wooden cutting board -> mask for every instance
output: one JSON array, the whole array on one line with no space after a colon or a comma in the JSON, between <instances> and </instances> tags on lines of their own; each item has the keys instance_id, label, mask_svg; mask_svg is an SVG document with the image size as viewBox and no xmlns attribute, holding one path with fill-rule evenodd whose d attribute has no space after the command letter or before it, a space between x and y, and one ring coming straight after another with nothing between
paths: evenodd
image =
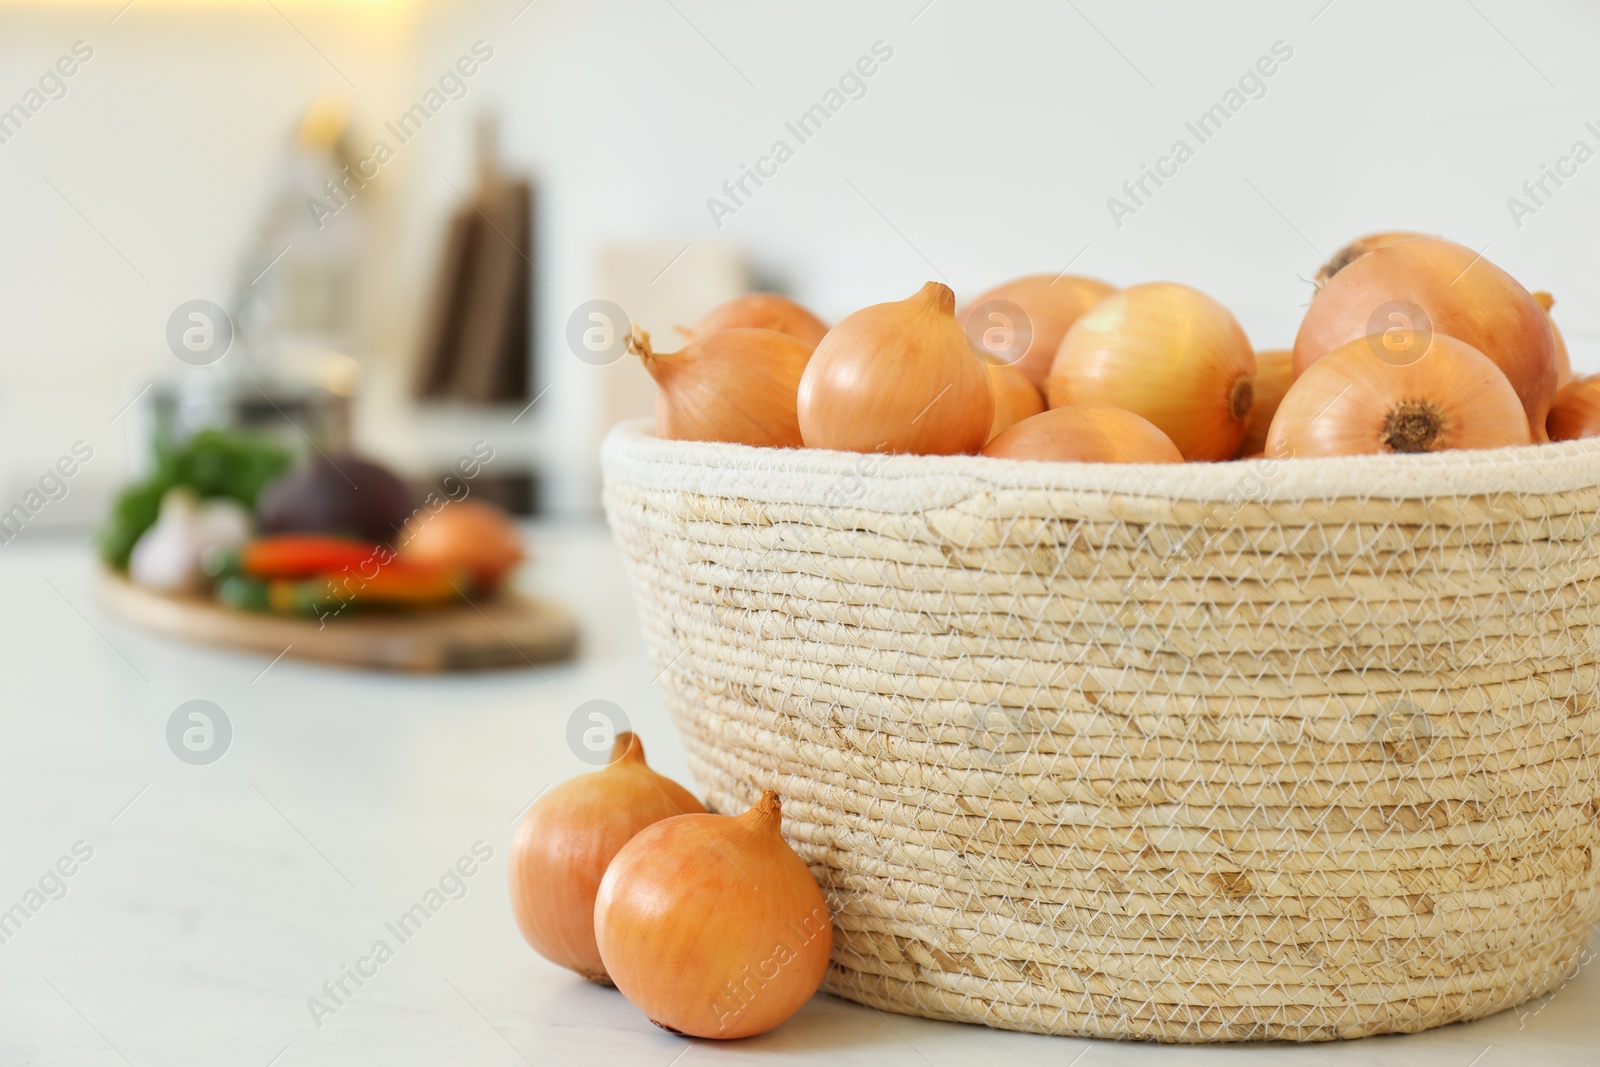
<instances>
[{"instance_id":1,"label":"wooden cutting board","mask_svg":"<svg viewBox=\"0 0 1600 1067\"><path fill-rule=\"evenodd\" d=\"M208 598L163 595L138 587L119 574L103 570L100 585L102 601L117 615L141 626L187 640L277 656L282 655L361 668L413 672L434 672L527 667L570 657L576 649L578 630L575 618L565 607L540 599L509 596L439 610L399 613L351 612L324 620L243 612L221 606Z\"/></svg>"}]
</instances>

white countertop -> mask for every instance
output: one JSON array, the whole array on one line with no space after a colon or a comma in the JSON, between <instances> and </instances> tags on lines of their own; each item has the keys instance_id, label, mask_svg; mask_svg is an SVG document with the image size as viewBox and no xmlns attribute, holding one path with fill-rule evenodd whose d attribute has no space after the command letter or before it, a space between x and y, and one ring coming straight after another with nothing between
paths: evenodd
<instances>
[{"instance_id":1,"label":"white countertop","mask_svg":"<svg viewBox=\"0 0 1600 1067\"><path fill-rule=\"evenodd\" d=\"M505 889L505 859L515 817L545 785L587 770L564 742L567 716L585 700L608 699L625 708L657 768L694 787L657 694L617 555L600 527L538 529L528 584L577 608L585 626L579 661L540 670L434 677L375 675L175 644L108 618L95 602L88 549L24 536L0 550L0 913L44 881L52 894L0 948L0 1064L423 1065L794 1063L955 1065L1274 1064L1592 1067L1600 1063L1600 967L1591 964L1545 1002L1425 1034L1313 1046L1151 1046L1041 1037L901 1017L821 995L774 1033L734 1044L687 1042L656 1029L614 992L593 986L537 957L516 932ZM367 952L397 919L481 840L494 856L360 987L318 1025L306 1002ZM180 762L166 745L166 722L179 703L211 700L229 716L234 735L222 759L201 767ZM63 856L71 877L46 876Z\"/></svg>"}]
</instances>

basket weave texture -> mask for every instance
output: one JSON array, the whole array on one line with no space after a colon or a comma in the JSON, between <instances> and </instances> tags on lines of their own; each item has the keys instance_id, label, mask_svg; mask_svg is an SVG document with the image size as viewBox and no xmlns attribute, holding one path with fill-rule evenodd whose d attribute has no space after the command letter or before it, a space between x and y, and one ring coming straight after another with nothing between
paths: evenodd
<instances>
[{"instance_id":1,"label":"basket weave texture","mask_svg":"<svg viewBox=\"0 0 1600 1067\"><path fill-rule=\"evenodd\" d=\"M1573 972L1600 911L1600 441L1437 455L1146 467L1023 463L971 457L890 457L660 441L636 424L615 429L603 447L606 512L630 569L666 700L713 811L741 811L767 786L783 795L786 834L820 881L835 919L827 990L884 1010L1045 1033L1166 1041L1323 1040L1421 1029L1487 1015L1557 989Z\"/></svg>"}]
</instances>

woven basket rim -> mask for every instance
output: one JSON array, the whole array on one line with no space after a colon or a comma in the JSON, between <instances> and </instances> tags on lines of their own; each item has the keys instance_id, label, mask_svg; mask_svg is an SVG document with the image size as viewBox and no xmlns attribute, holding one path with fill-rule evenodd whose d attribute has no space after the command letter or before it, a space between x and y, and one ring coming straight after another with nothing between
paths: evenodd
<instances>
[{"instance_id":1,"label":"woven basket rim","mask_svg":"<svg viewBox=\"0 0 1600 1067\"><path fill-rule=\"evenodd\" d=\"M1105 464L1015 461L979 456L876 455L812 449L783 449L657 439L647 418L617 424L602 443L601 458L606 478L654 488L773 503L861 507L890 511L919 510L994 492L1083 492L1176 500L1329 501L1345 499L1427 500L1484 495L1545 496L1600 486L1600 438L1485 450L1441 452L1410 456L1378 456L1172 464Z\"/></svg>"}]
</instances>

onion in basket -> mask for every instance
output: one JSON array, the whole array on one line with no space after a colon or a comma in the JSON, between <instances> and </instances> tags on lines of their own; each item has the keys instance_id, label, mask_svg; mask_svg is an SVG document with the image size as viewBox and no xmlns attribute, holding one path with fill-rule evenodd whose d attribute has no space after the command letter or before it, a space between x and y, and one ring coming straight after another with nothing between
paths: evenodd
<instances>
[{"instance_id":1,"label":"onion in basket","mask_svg":"<svg viewBox=\"0 0 1600 1067\"><path fill-rule=\"evenodd\" d=\"M930 282L908 299L869 306L847 316L824 337L807 366L799 387L798 406L801 433L806 446L840 451L936 454L973 453L987 441L995 410L987 370L954 317L954 293L941 283Z\"/></svg>"},{"instance_id":2,"label":"onion in basket","mask_svg":"<svg viewBox=\"0 0 1600 1067\"><path fill-rule=\"evenodd\" d=\"M1388 350L1382 337L1362 338L1339 347L1307 368L1285 395L1269 431L1265 451L1268 457L1306 457L1476 449L1531 444L1533 439L1522 404L1507 378L1486 356L1462 341L1437 333L1430 338L1399 337L1400 347L1429 344L1423 355L1402 365L1378 356Z\"/></svg>"},{"instance_id":3,"label":"onion in basket","mask_svg":"<svg viewBox=\"0 0 1600 1067\"><path fill-rule=\"evenodd\" d=\"M1168 437L1146 419L1127 411L1105 407L1069 406L1055 408L1019 422L993 439L983 450L985 456L1024 460L1106 463L1182 463L1184 458Z\"/></svg>"},{"instance_id":4,"label":"onion in basket","mask_svg":"<svg viewBox=\"0 0 1600 1067\"><path fill-rule=\"evenodd\" d=\"M1549 292L1535 291L1530 294L1546 313L1553 337L1558 389L1566 385L1573 380L1573 372L1571 366L1569 353L1562 334L1550 313L1555 302L1554 298Z\"/></svg>"},{"instance_id":5,"label":"onion in basket","mask_svg":"<svg viewBox=\"0 0 1600 1067\"><path fill-rule=\"evenodd\" d=\"M1028 347L1010 363L1038 389L1043 390L1061 339L1077 318L1100 300L1115 291L1115 287L1094 278L1069 275L1040 274L1018 278L985 291L960 312L958 320L971 337L975 329L979 337L993 324L1013 333L1021 324L1010 322L970 322L974 313L1006 317L1000 309L1006 303L1012 304L1026 316L1030 341Z\"/></svg>"},{"instance_id":6,"label":"onion in basket","mask_svg":"<svg viewBox=\"0 0 1600 1067\"><path fill-rule=\"evenodd\" d=\"M731 1039L762 1033L782 1023L814 994L827 970L832 936L830 915L814 877L780 834L781 810L777 794L769 790L743 816L687 815L662 821L643 830L618 852L602 881L594 909L595 933L606 969L619 990L657 1025L688 1036Z\"/></svg>"},{"instance_id":7,"label":"onion in basket","mask_svg":"<svg viewBox=\"0 0 1600 1067\"><path fill-rule=\"evenodd\" d=\"M1600 375L1591 375L1573 380L1558 392L1549 415L1547 425L1549 436L1554 441L1600 436Z\"/></svg>"},{"instance_id":8,"label":"onion in basket","mask_svg":"<svg viewBox=\"0 0 1600 1067\"><path fill-rule=\"evenodd\" d=\"M1230 312L1205 294L1182 284L1160 282L1137 285L1110 295L1084 314L1064 337L1050 375L1047 399L1052 407L1071 405L1121 408L1139 415L1161 429L1188 460L1230 460L1237 452L1253 405L1255 356L1248 339Z\"/></svg>"},{"instance_id":9,"label":"onion in basket","mask_svg":"<svg viewBox=\"0 0 1600 1067\"><path fill-rule=\"evenodd\" d=\"M509 869L512 905L519 927L528 943L544 957L601 984L610 984L596 941L594 925L595 898L605 872L616 853L642 829L665 818L705 811L697 799L677 783L653 771L646 763L642 744L631 731L617 734L609 766L558 785L539 798L524 816L514 838Z\"/></svg>"},{"instance_id":10,"label":"onion in basket","mask_svg":"<svg viewBox=\"0 0 1600 1067\"><path fill-rule=\"evenodd\" d=\"M989 435L989 440L1017 423L1040 413L1045 409L1043 396L1030 380L1012 365L986 363L994 399L995 411Z\"/></svg>"},{"instance_id":11,"label":"onion in basket","mask_svg":"<svg viewBox=\"0 0 1600 1067\"><path fill-rule=\"evenodd\" d=\"M1448 335L1478 350L1501 369L1521 399L1536 440L1545 440L1545 418L1557 386L1555 343L1547 315L1530 293L1508 274L1467 247L1440 239L1419 237L1378 248L1352 261L1317 292L1303 319L1293 348L1296 377L1337 347L1372 334L1410 331Z\"/></svg>"},{"instance_id":12,"label":"onion in basket","mask_svg":"<svg viewBox=\"0 0 1600 1067\"><path fill-rule=\"evenodd\" d=\"M772 329L730 328L699 337L673 353L654 353L647 332L634 326L627 346L639 356L660 389L656 405L656 433L664 439L709 441L773 447L799 447L802 443L796 411L796 393L812 350L804 341Z\"/></svg>"},{"instance_id":13,"label":"onion in basket","mask_svg":"<svg viewBox=\"0 0 1600 1067\"><path fill-rule=\"evenodd\" d=\"M828 330L827 326L806 308L789 298L774 293L752 292L728 300L709 311L689 330L678 329L692 339L730 328L759 328L775 330L795 338L814 348Z\"/></svg>"},{"instance_id":14,"label":"onion in basket","mask_svg":"<svg viewBox=\"0 0 1600 1067\"><path fill-rule=\"evenodd\" d=\"M1429 235L1407 231L1384 231L1363 236L1342 247L1320 268L1315 278L1316 285L1320 288L1342 269L1361 256L1375 249Z\"/></svg>"},{"instance_id":15,"label":"onion in basket","mask_svg":"<svg viewBox=\"0 0 1600 1067\"><path fill-rule=\"evenodd\" d=\"M1246 433L1238 451L1239 458L1247 458L1263 451L1268 430L1278 407L1294 379L1292 351L1287 349L1273 349L1256 353L1256 374L1254 382L1254 401Z\"/></svg>"}]
</instances>

